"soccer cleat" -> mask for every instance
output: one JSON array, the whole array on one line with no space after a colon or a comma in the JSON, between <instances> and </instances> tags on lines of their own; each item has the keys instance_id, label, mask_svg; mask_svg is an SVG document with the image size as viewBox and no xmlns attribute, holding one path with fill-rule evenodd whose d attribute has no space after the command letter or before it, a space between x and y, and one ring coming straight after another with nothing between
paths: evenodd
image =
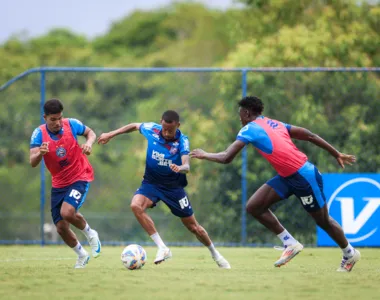
<instances>
[{"instance_id":1,"label":"soccer cleat","mask_svg":"<svg viewBox=\"0 0 380 300\"><path fill-rule=\"evenodd\" d=\"M274 264L275 267L280 267L286 264L298 254L303 250L303 246L301 243L297 242L295 245L291 245L285 246L285 248L280 258Z\"/></svg>"},{"instance_id":2,"label":"soccer cleat","mask_svg":"<svg viewBox=\"0 0 380 300\"><path fill-rule=\"evenodd\" d=\"M214 260L220 268L227 269L231 269L231 267L229 263L223 256L219 256L218 258L213 257Z\"/></svg>"},{"instance_id":3,"label":"soccer cleat","mask_svg":"<svg viewBox=\"0 0 380 300\"><path fill-rule=\"evenodd\" d=\"M354 255L350 258L344 257L344 255L341 262L341 266L336 270L339 272L350 272L353 268L357 261L358 262L360 260L361 256L360 252L358 250L354 249Z\"/></svg>"},{"instance_id":4,"label":"soccer cleat","mask_svg":"<svg viewBox=\"0 0 380 300\"><path fill-rule=\"evenodd\" d=\"M99 257L101 252L101 245L98 234L95 230L93 230L94 234L94 235L88 238L88 241L91 247L92 251L92 256L95 258Z\"/></svg>"},{"instance_id":5,"label":"soccer cleat","mask_svg":"<svg viewBox=\"0 0 380 300\"><path fill-rule=\"evenodd\" d=\"M164 261L172 257L172 254L169 248L159 248L157 252L156 257L154 261L155 264L159 264Z\"/></svg>"},{"instance_id":6,"label":"soccer cleat","mask_svg":"<svg viewBox=\"0 0 380 300\"><path fill-rule=\"evenodd\" d=\"M90 258L91 257L87 254L83 256L78 256L78 258L74 267L76 269L85 268L85 267L88 262Z\"/></svg>"}]
</instances>

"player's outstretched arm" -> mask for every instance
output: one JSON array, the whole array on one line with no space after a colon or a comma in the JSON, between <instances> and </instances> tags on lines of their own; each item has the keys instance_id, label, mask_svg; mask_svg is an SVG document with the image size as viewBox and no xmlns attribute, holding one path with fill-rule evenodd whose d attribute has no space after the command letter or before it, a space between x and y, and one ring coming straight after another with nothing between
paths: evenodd
<instances>
[{"instance_id":1,"label":"player's outstretched arm","mask_svg":"<svg viewBox=\"0 0 380 300\"><path fill-rule=\"evenodd\" d=\"M40 147L35 147L31 149L30 150L30 163L33 168L39 165L44 155L49 152L48 145L48 143L44 141Z\"/></svg>"},{"instance_id":2,"label":"player's outstretched arm","mask_svg":"<svg viewBox=\"0 0 380 300\"><path fill-rule=\"evenodd\" d=\"M177 173L185 173L185 174L189 172L190 170L190 162L189 155L182 155L181 160L182 160L182 164L183 165L179 166L175 164L171 164L170 166L171 170Z\"/></svg>"},{"instance_id":3,"label":"player's outstretched arm","mask_svg":"<svg viewBox=\"0 0 380 300\"><path fill-rule=\"evenodd\" d=\"M85 131L83 134L83 135L86 139L86 143L82 145L81 144L82 153L87 154L85 155L90 155L92 150L92 146L96 139L96 135L94 131L91 128L87 127L86 127Z\"/></svg>"},{"instance_id":4,"label":"player's outstretched arm","mask_svg":"<svg viewBox=\"0 0 380 300\"><path fill-rule=\"evenodd\" d=\"M352 155L341 153L336 149L332 145L316 134L312 133L310 130L300 127L294 126L292 125L289 132L291 137L299 140L303 140L308 141L314 144L327 151L334 157L335 157L341 167L344 168L346 164L352 165L356 160L356 156Z\"/></svg>"},{"instance_id":5,"label":"player's outstretched arm","mask_svg":"<svg viewBox=\"0 0 380 300\"><path fill-rule=\"evenodd\" d=\"M129 133L134 131L138 131L142 123L131 123L129 124L124 126L116 130L108 132L109 133L103 133L99 136L98 140L98 144L106 144L114 137L121 134Z\"/></svg>"},{"instance_id":6,"label":"player's outstretched arm","mask_svg":"<svg viewBox=\"0 0 380 300\"><path fill-rule=\"evenodd\" d=\"M237 140L229 146L225 151L217 153L208 153L201 149L196 149L192 151L191 150L190 157L199 159L203 159L223 164L227 164L233 161L233 160L239 152L243 149L246 144L239 140Z\"/></svg>"}]
</instances>

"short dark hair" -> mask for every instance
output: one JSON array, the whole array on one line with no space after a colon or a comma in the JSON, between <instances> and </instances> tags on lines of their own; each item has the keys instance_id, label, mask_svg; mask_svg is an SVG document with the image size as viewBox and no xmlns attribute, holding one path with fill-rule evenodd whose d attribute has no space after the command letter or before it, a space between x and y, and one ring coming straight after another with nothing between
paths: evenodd
<instances>
[{"instance_id":1,"label":"short dark hair","mask_svg":"<svg viewBox=\"0 0 380 300\"><path fill-rule=\"evenodd\" d=\"M60 113L63 111L63 106L60 100L58 99L51 99L47 101L46 102L44 105L44 111L45 115L55 114Z\"/></svg>"},{"instance_id":2,"label":"short dark hair","mask_svg":"<svg viewBox=\"0 0 380 300\"><path fill-rule=\"evenodd\" d=\"M262 114L262 113L264 109L264 105L261 99L255 96L247 96L243 98L238 102L239 107L241 107L248 110L253 113L258 115Z\"/></svg>"},{"instance_id":3,"label":"short dark hair","mask_svg":"<svg viewBox=\"0 0 380 300\"><path fill-rule=\"evenodd\" d=\"M168 110L164 112L162 116L162 121L163 119L166 123L170 123L174 122L178 123L179 121L179 115L176 111L170 110Z\"/></svg>"}]
</instances>

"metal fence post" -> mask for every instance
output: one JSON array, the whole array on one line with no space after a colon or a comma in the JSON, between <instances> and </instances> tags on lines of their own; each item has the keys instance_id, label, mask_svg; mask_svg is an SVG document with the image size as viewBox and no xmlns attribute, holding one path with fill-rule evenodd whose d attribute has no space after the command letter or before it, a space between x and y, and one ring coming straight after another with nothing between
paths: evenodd
<instances>
[{"instance_id":1,"label":"metal fence post","mask_svg":"<svg viewBox=\"0 0 380 300\"><path fill-rule=\"evenodd\" d=\"M40 164L40 176L41 180L40 185L40 218L41 242L41 246L45 246L44 229L45 217L44 213L45 201L45 167L43 159ZM45 75L46 75L45 71L41 71L40 74L40 121L42 125L44 123L44 119L43 117L44 113L43 108L45 101L45 92L46 94L45 85Z\"/></svg>"},{"instance_id":2,"label":"metal fence post","mask_svg":"<svg viewBox=\"0 0 380 300\"><path fill-rule=\"evenodd\" d=\"M241 194L242 192L241 198L242 202L241 221L241 243L242 245L246 244L247 240L246 216L246 208L245 210L247 199L247 147L244 147L242 153L242 166L241 189ZM243 68L242 73L242 95L244 98L247 94L247 70Z\"/></svg>"}]
</instances>

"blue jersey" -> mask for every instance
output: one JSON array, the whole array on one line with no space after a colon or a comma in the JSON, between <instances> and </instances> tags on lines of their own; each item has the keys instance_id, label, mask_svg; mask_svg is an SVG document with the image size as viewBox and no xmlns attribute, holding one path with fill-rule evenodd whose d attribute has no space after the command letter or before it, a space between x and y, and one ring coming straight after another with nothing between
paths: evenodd
<instances>
[{"instance_id":1,"label":"blue jersey","mask_svg":"<svg viewBox=\"0 0 380 300\"><path fill-rule=\"evenodd\" d=\"M75 139L77 139L77 135L83 135L86 129L86 126L81 122L79 120L70 118L69 121L70 127ZM40 128L38 127L33 131L30 142L30 148L40 147L42 144L42 132ZM55 134L51 132L46 128L50 136L53 140L59 140L63 133L63 126L59 132Z\"/></svg>"},{"instance_id":2,"label":"blue jersey","mask_svg":"<svg viewBox=\"0 0 380 300\"><path fill-rule=\"evenodd\" d=\"M144 182L147 183L165 186L170 188L185 187L187 184L186 174L176 173L171 170L169 166L171 164L182 165L181 157L184 155L188 155L190 151L190 147L188 137L182 134L180 130L177 130L175 140L168 143L162 136L161 133L162 126L155 123L142 123L139 129L140 133L144 135L148 142L146 157L146 165L144 177Z\"/></svg>"}]
</instances>

